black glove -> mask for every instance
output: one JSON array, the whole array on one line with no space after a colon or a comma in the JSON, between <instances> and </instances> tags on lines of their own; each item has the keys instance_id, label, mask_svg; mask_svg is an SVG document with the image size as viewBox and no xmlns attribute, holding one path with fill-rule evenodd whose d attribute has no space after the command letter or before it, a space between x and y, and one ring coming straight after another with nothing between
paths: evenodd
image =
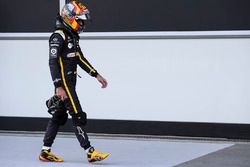
<instances>
[{"instance_id":1,"label":"black glove","mask_svg":"<svg viewBox=\"0 0 250 167\"><path fill-rule=\"evenodd\" d=\"M63 110L64 106L63 102L62 102L58 96L55 95L46 101L46 105L48 108L48 113L52 115L56 112L60 110Z\"/></svg>"}]
</instances>

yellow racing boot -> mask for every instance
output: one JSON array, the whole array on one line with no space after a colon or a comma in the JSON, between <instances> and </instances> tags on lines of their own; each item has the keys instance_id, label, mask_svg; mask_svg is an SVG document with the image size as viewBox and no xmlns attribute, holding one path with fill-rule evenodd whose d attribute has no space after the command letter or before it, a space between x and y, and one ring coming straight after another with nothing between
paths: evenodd
<instances>
[{"instance_id":1,"label":"yellow racing boot","mask_svg":"<svg viewBox=\"0 0 250 167\"><path fill-rule=\"evenodd\" d=\"M87 153L87 158L90 163L98 161L102 161L103 160L109 156L109 154L105 153L101 153L97 151L92 147L88 150L90 151Z\"/></svg>"},{"instance_id":2,"label":"yellow racing boot","mask_svg":"<svg viewBox=\"0 0 250 167\"><path fill-rule=\"evenodd\" d=\"M59 158L53 154L50 150L42 150L40 155L39 158L40 161L49 162L62 162L65 161L61 158Z\"/></svg>"}]
</instances>

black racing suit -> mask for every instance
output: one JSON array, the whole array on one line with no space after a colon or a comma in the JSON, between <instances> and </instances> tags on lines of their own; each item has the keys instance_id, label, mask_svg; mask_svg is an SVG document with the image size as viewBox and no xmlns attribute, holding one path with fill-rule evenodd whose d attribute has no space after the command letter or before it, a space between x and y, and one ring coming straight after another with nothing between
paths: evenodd
<instances>
[{"instance_id":1,"label":"black racing suit","mask_svg":"<svg viewBox=\"0 0 250 167\"><path fill-rule=\"evenodd\" d=\"M96 77L98 73L86 59L83 54L79 45L79 35L75 32L69 28L59 19L57 23L56 31L52 34L49 40L49 65L51 74L55 88L62 87L64 88L67 94L68 98L63 102L64 106L62 110L54 113L51 120L49 121L44 139L44 146L50 146L52 145L60 126L65 124L68 117L67 110L72 117L73 125L74 130L77 138L82 148L86 149L91 146L84 128L86 124L86 113L82 109L75 89L76 85L77 75L77 65L78 65L89 74L94 77Z\"/></svg>"}]
</instances>

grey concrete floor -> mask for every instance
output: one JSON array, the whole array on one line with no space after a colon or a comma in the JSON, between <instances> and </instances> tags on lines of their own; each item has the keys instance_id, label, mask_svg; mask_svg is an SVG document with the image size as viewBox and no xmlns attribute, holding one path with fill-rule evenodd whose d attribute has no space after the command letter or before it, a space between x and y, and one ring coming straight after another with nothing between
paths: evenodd
<instances>
[{"instance_id":1,"label":"grey concrete floor","mask_svg":"<svg viewBox=\"0 0 250 167\"><path fill-rule=\"evenodd\" d=\"M52 151L57 155L64 158L65 162L61 163L41 162L37 159L41 150L43 135L33 135L21 134L17 135L13 134L0 133L0 147L2 151L0 153L0 167L46 167L68 167L99 166L122 167L134 166L137 167L159 167L157 166L168 167L176 166L181 167L198 166L202 167L204 163L210 164L209 167L217 167L215 163L211 163L220 157L225 160L231 156L237 159L236 155L234 156L232 148L236 146L238 152L240 151L238 146L248 146L248 147L241 147L245 152L243 153L245 157L249 156L250 150L245 148L249 148L248 143L235 145L233 142L199 141L185 140L153 139L131 138L103 137L89 136L92 143L98 151L110 153L110 156L104 161L93 164L88 163L86 157L84 150L80 147L78 142L74 136L70 135L65 136L59 135L56 140ZM241 159L241 164L237 163L238 167L245 167L249 162ZM223 167L223 160L219 165L218 167ZM226 163L224 167L229 167ZM231 152L228 154L227 149Z\"/></svg>"},{"instance_id":2,"label":"grey concrete floor","mask_svg":"<svg viewBox=\"0 0 250 167\"><path fill-rule=\"evenodd\" d=\"M175 167L250 167L250 144L236 144L234 145L218 151L198 158L184 163L177 166Z\"/></svg>"}]
</instances>

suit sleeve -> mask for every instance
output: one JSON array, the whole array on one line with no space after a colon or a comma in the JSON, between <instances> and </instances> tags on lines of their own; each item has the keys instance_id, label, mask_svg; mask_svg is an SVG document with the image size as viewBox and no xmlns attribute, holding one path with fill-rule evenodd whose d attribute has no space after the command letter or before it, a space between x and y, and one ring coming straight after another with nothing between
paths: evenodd
<instances>
[{"instance_id":1,"label":"suit sleeve","mask_svg":"<svg viewBox=\"0 0 250 167\"><path fill-rule=\"evenodd\" d=\"M84 56L80 48L77 53L78 61L78 65L85 71L90 75L93 77L96 77L98 74L97 69L96 71L93 67Z\"/></svg>"},{"instance_id":2,"label":"suit sleeve","mask_svg":"<svg viewBox=\"0 0 250 167\"><path fill-rule=\"evenodd\" d=\"M59 62L59 58L61 55L62 50L64 42L64 41L63 37L59 34L57 33L53 33L50 38L49 43L49 64L51 76L54 84L55 88L63 86L62 78L61 75L61 71Z\"/></svg>"}]
</instances>

